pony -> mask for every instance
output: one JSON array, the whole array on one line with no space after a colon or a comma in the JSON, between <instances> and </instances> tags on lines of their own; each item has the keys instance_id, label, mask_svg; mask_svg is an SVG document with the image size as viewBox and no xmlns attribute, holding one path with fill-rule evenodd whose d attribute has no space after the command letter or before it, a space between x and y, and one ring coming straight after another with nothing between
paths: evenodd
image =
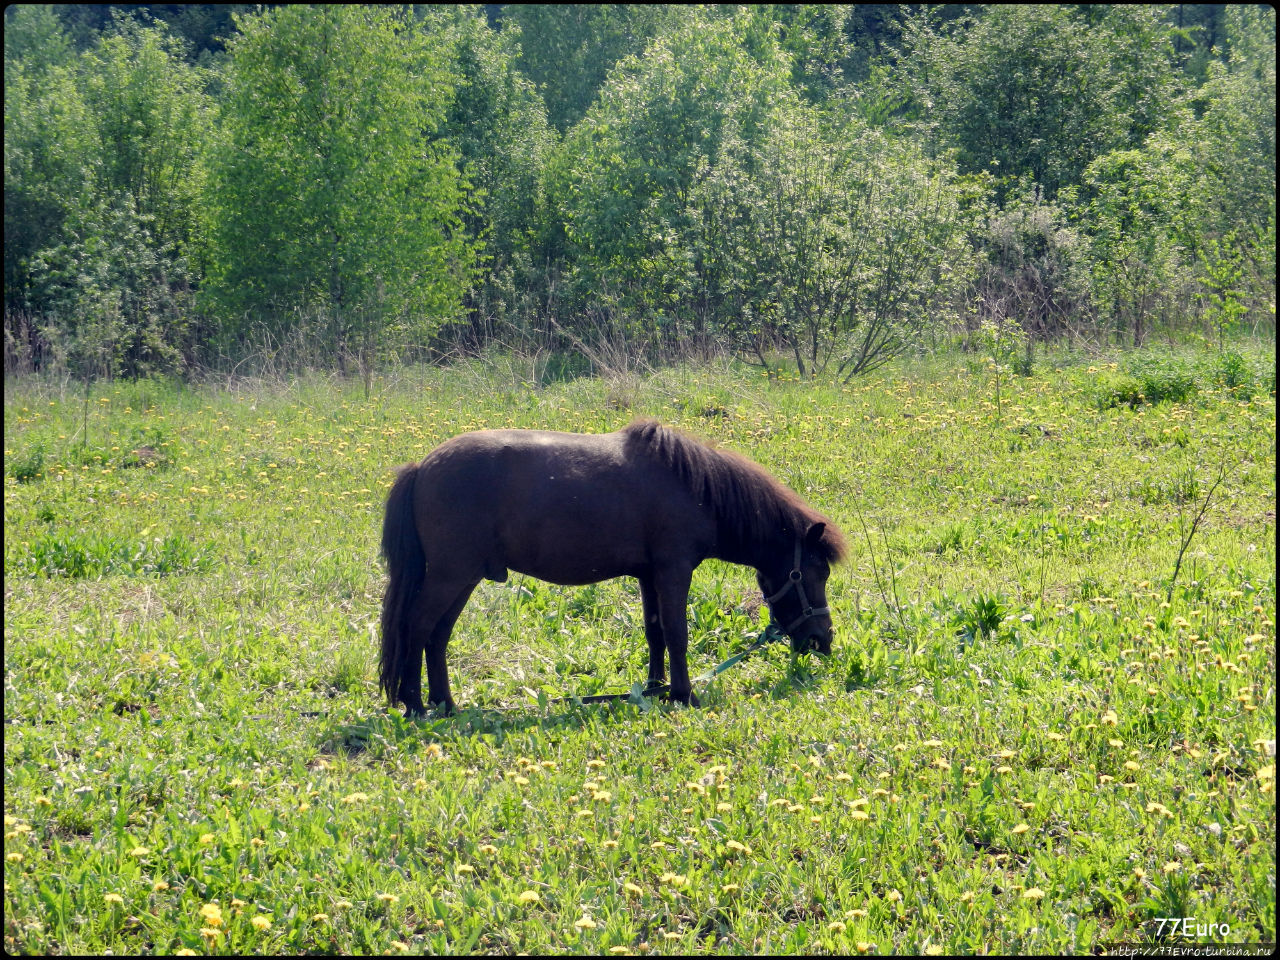
<instances>
[{"instance_id":1,"label":"pony","mask_svg":"<svg viewBox=\"0 0 1280 960\"><path fill-rule=\"evenodd\" d=\"M456 620L481 580L505 581L510 570L560 585L581 585L624 576L638 578L642 601L650 687L664 683L664 654L670 658L670 699L697 707L687 667L687 605L693 571L708 557L753 567L775 624L788 636L794 652L830 653L833 629L825 589L832 565L845 558L846 543L837 526L751 460L734 452L711 447L651 420L639 420L612 434L582 434L528 430L487 430L464 433L443 442L418 463L400 467L386 503L380 546L390 576L381 611L380 687L392 703L399 699L410 716L424 715L421 670L425 658L429 703L446 715L455 711L446 665L446 651Z\"/></svg>"}]
</instances>

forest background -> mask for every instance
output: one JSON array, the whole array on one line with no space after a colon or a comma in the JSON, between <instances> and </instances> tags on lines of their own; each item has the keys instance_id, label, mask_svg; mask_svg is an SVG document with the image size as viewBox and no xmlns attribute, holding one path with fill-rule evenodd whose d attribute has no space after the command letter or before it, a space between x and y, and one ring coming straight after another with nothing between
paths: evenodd
<instances>
[{"instance_id":1,"label":"forest background","mask_svg":"<svg viewBox=\"0 0 1280 960\"><path fill-rule=\"evenodd\" d=\"M503 350L531 360L539 378L729 353L771 371L847 380L907 351L981 340L1008 360L1029 365L1037 345L1065 339L1099 345L1141 345L1156 336L1226 345L1238 333L1275 336L1275 10L1261 5L612 5L79 5L12 5L5 10L5 373L38 371L82 379L326 369L366 379L390 363Z\"/></svg>"}]
</instances>

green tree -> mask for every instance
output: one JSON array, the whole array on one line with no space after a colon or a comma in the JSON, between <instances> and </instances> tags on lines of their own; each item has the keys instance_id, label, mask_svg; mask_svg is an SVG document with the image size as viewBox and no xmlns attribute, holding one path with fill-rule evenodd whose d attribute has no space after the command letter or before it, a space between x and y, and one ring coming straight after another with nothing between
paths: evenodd
<instances>
[{"instance_id":1,"label":"green tree","mask_svg":"<svg viewBox=\"0 0 1280 960\"><path fill-rule=\"evenodd\" d=\"M440 324L458 316L475 260L475 244L467 240L461 219L467 185L458 172L456 151L438 138L453 93L446 44L400 12L383 6L287 6L239 20L240 35L231 42L222 140L215 155L207 196L210 238L209 291L230 336L245 336L256 320L278 335L291 332L292 317L317 315L324 329L318 332L342 370L354 359L367 379L377 356L390 343L421 344Z\"/></svg>"},{"instance_id":2,"label":"green tree","mask_svg":"<svg viewBox=\"0 0 1280 960\"><path fill-rule=\"evenodd\" d=\"M543 171L557 138L547 121L546 110L540 95L519 69L520 35L517 24L507 24L501 32L489 27L478 5L452 7L438 18L438 29L451 40L451 69L457 81L441 135L457 148L462 172L473 188L472 203L463 216L469 236L484 242L480 276L467 298L470 337L479 343L491 338L499 327L509 325L530 312L542 291L544 273L534 261L534 246L546 213L543 195Z\"/></svg>"},{"instance_id":3,"label":"green tree","mask_svg":"<svg viewBox=\"0 0 1280 960\"><path fill-rule=\"evenodd\" d=\"M738 348L769 368L772 349L784 347L801 375L827 372L846 380L880 366L917 342L922 333L953 318L973 266L967 235L976 208L947 161L929 161L912 142L892 139L852 116L837 124L824 123L814 110L796 102L776 104L765 135L756 144L728 135L719 161L701 178L694 202L700 207L702 231L692 261L712 266L700 275L719 305L718 326Z\"/></svg>"},{"instance_id":4,"label":"green tree","mask_svg":"<svg viewBox=\"0 0 1280 960\"><path fill-rule=\"evenodd\" d=\"M20 303L23 316L36 318L27 328L85 373L138 375L179 367L192 351L189 320L190 254L195 241L203 152L210 127L204 73L186 63L181 45L164 30L122 18L70 67L36 56L31 74L26 59L7 65L6 108L6 310Z\"/></svg>"},{"instance_id":5,"label":"green tree","mask_svg":"<svg viewBox=\"0 0 1280 960\"><path fill-rule=\"evenodd\" d=\"M1136 148L1154 128L1176 94L1170 32L1160 9L1148 7L1111 7L1080 11L1068 6L1026 4L984 6L976 16L944 24L935 22L940 15L930 9L907 25L905 49L898 66L914 95L923 133L940 148L954 148L962 172L987 171L995 177L1000 197L1022 177L1031 177L1052 200L1061 188L1078 183L1089 162L1113 149Z\"/></svg>"},{"instance_id":6,"label":"green tree","mask_svg":"<svg viewBox=\"0 0 1280 960\"><path fill-rule=\"evenodd\" d=\"M731 126L737 137L753 143L763 135L773 101L790 97L787 62L770 37L753 37L750 16L730 18L692 18L658 39L643 54L620 62L585 118L566 136L549 170L549 195L563 217L565 253L571 269L566 293L568 308L580 316L594 306L617 307L650 336L672 342L707 333L706 303L691 296L693 279L703 268L687 238L700 216L690 200L698 179L717 162L725 129Z\"/></svg>"},{"instance_id":7,"label":"green tree","mask_svg":"<svg viewBox=\"0 0 1280 960\"><path fill-rule=\"evenodd\" d=\"M690 15L689 7L661 4L511 4L503 7L503 24L517 26L520 37L520 65L523 72L542 90L550 123L561 133L582 119L613 66L626 57L640 54L654 37Z\"/></svg>"}]
</instances>

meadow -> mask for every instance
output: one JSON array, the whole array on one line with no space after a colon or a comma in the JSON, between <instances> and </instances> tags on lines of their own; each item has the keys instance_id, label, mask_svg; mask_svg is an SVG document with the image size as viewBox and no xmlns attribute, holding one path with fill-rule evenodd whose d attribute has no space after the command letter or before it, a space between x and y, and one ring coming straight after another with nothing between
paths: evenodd
<instances>
[{"instance_id":1,"label":"meadow","mask_svg":"<svg viewBox=\"0 0 1280 960\"><path fill-rule=\"evenodd\" d=\"M727 365L545 382L503 357L388 373L366 398L361 385L318 376L287 383L6 382L4 430L4 946L9 953L484 953L687 954L1087 953L1123 941L1275 941L1275 355L1271 346L1244 355L1172 351L1045 360L1028 376L1000 376L976 357L902 361L846 386L775 379ZM702 710L654 702L584 705L557 698L624 690L644 679L647 654L634 581L564 589L522 577L481 585L462 615L449 652L458 716L410 722L380 699L376 685L377 624L385 574L377 555L383 502L395 469L458 432L500 425L595 432L615 429L647 415L754 458L842 526L852 549L827 586L837 633L832 657L796 659L773 645L701 689ZM744 647L768 622L751 571L709 561L696 573L690 603L690 668L697 675ZM1195 918L1178 932L1161 918Z\"/></svg>"}]
</instances>

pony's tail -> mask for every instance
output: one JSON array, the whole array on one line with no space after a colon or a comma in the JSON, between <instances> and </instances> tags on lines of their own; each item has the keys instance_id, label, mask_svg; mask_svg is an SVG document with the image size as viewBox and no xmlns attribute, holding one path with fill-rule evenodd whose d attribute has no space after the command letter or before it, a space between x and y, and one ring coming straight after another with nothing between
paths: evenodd
<instances>
[{"instance_id":1,"label":"pony's tail","mask_svg":"<svg viewBox=\"0 0 1280 960\"><path fill-rule=\"evenodd\" d=\"M385 510L380 552L387 562L390 581L384 597L381 619L380 687L393 704L398 698L399 684L403 669L416 651L412 638L410 618L414 601L423 584L425 573L425 553L417 532L414 513L414 490L418 464L409 464L401 468L389 494Z\"/></svg>"}]
</instances>

